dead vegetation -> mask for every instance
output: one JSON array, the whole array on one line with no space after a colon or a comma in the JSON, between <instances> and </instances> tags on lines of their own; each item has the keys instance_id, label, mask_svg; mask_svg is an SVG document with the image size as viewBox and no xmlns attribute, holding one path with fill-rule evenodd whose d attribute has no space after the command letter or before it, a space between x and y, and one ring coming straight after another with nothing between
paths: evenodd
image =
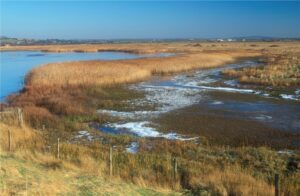
<instances>
[{"instance_id":1,"label":"dead vegetation","mask_svg":"<svg viewBox=\"0 0 300 196\"><path fill-rule=\"evenodd\" d=\"M124 152L124 147L118 141L122 138L109 138L110 143L93 142L85 145L72 144L61 140L60 151L60 159L56 159L57 147L55 142L51 142L44 137L40 131L34 130L28 127L21 128L0 123L1 143L1 190L3 194L13 193L18 194L26 192L34 194L49 194L49 189L42 189L47 185L53 187L57 194L68 193L91 193L98 194L102 191L110 191L105 188L105 183L116 184L120 182L133 183L140 187L146 187L166 193L173 191L182 191L196 195L203 194L232 195L274 195L273 176L275 172L280 173L282 185L281 194L295 195L300 190L297 181L300 171L289 168L290 161L295 159L298 155L289 156L285 155L280 155L276 152L266 148L254 148L250 147L236 148L228 148L209 146L188 142L161 140L154 140L140 139L140 153L132 154ZM109 146L116 142L113 152L113 178L109 178L108 160L109 154ZM8 129L13 132L13 151L7 152L7 138L3 137ZM177 156L178 164L178 172L174 181L171 159ZM87 187L83 191L79 188L83 186ZM19 173L17 179L14 174ZM100 189L95 189L96 184ZM102 184L98 183L102 178Z\"/></svg>"},{"instance_id":2,"label":"dead vegetation","mask_svg":"<svg viewBox=\"0 0 300 196\"><path fill-rule=\"evenodd\" d=\"M166 74L185 71L200 68L210 68L220 66L234 61L240 57L250 57L259 55L259 52L238 52L234 51L230 52L220 52L205 52L194 54L182 54L177 56L156 58L146 58L130 60L106 61L85 61L61 63L53 63L38 67L32 70L27 77L26 84L29 87L44 87L49 88L49 87L72 86L108 86L116 84L122 84L130 82L135 82L139 80L145 79L153 74Z\"/></svg>"},{"instance_id":3,"label":"dead vegetation","mask_svg":"<svg viewBox=\"0 0 300 196\"><path fill-rule=\"evenodd\" d=\"M248 68L244 68L240 70L235 70L231 69L229 70L225 70L223 73L228 76L238 78L241 83L254 84L269 86L278 87L296 87L300 86L300 53L296 52L289 52L285 54L281 54L267 55L266 61L265 65L256 67Z\"/></svg>"}]
</instances>

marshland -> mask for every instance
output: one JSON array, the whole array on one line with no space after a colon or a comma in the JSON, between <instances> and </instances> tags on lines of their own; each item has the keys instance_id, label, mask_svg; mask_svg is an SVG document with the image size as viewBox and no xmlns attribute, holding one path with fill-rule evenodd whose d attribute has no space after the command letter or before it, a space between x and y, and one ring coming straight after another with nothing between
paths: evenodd
<instances>
[{"instance_id":1,"label":"marshland","mask_svg":"<svg viewBox=\"0 0 300 196\"><path fill-rule=\"evenodd\" d=\"M23 83L19 84L21 76L11 72L18 81L9 81L19 85L12 85L11 91L19 92L3 96L1 107L1 136L2 190L4 194L24 193L39 194L52 194L52 188L42 189L41 187L55 187L57 193L95 194L99 191L98 186L111 186L122 187L130 194L193 194L274 195L274 175L279 172L282 187L281 192L288 195L296 195L299 190L299 143L300 139L299 126L299 79L297 67L300 47L299 42L261 42L239 43L184 42L179 43L75 45L1 47L2 66L10 62L14 54L19 54L20 58L29 65ZM24 120L21 126L15 111L15 108L21 108ZM112 146L112 177L109 172L109 153ZM57 62L50 56L67 55ZM177 171L174 178L173 161L176 157ZM256 83L243 80L244 76L255 79ZM113 189L103 188L107 191L119 192ZM60 178L64 173L72 176ZM12 138L9 145L9 131ZM58 137L60 142L58 157ZM269 70L277 70L275 74ZM48 178L40 177L47 174Z\"/></svg>"},{"instance_id":2,"label":"marshland","mask_svg":"<svg viewBox=\"0 0 300 196\"><path fill-rule=\"evenodd\" d=\"M0 3L0 181L0 195L146 195L253 196L299 196L300 190L300 3L296 1L161 1L113 1L4 1Z\"/></svg>"}]
</instances>

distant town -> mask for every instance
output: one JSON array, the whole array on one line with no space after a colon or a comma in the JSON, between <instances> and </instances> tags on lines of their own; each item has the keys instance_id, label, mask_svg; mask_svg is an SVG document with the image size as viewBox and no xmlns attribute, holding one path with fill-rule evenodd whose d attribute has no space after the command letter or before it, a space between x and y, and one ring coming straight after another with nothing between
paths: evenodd
<instances>
[{"instance_id":1,"label":"distant town","mask_svg":"<svg viewBox=\"0 0 300 196\"><path fill-rule=\"evenodd\" d=\"M0 45L3 46L29 45L45 45L54 44L52 45L59 44L90 44L113 43L131 43L142 42L147 43L156 42L184 42L191 41L196 42L194 41L209 42L242 42L268 41L272 42L273 41L300 41L300 38L278 38L259 36L236 37L232 38L211 38L207 39L205 38L199 38L189 39L185 38L169 39L39 39L19 38L15 38L4 36L0 36Z\"/></svg>"}]
</instances>

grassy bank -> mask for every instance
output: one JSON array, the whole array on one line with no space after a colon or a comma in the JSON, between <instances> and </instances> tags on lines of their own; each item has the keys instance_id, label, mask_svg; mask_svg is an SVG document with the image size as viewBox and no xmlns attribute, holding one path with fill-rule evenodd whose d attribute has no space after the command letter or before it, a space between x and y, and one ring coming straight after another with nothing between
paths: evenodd
<instances>
[{"instance_id":1,"label":"grassy bank","mask_svg":"<svg viewBox=\"0 0 300 196\"><path fill-rule=\"evenodd\" d=\"M299 154L281 154L266 148L254 148L250 147L240 148L223 148L188 142L170 141L157 139L153 140L140 139L140 151L137 155L124 152L119 142L115 146L113 152L113 177L109 179L109 168L108 164L109 150L109 145L115 142L121 138L110 138L110 144L99 143L79 144L71 144L62 140L60 144L60 159L56 158L57 151L56 144L46 139L42 132L26 127L21 128L1 123L1 135L7 135L8 128L12 133L12 151L8 152L7 138L1 137L1 188L4 194L17 193L48 194L54 188L57 194L96 194L102 191L109 193L124 191L123 193L145 195L162 193L169 194L174 190L189 194L245 195L273 195L273 189L274 173L280 173L282 185L282 193L294 195L299 191L298 181L300 172L295 169L293 161L299 158ZM178 171L174 180L172 169L172 157L177 157ZM159 192L151 191L154 189ZM147 189L140 187L149 187Z\"/></svg>"},{"instance_id":2,"label":"grassy bank","mask_svg":"<svg viewBox=\"0 0 300 196\"><path fill-rule=\"evenodd\" d=\"M45 147L50 144L43 141L39 132L28 128L21 129L16 127L1 125L1 142L0 161L1 165L0 176L0 195L55 195L59 194L68 195L75 195L73 194L86 195L110 194L117 195L179 195L174 192L167 189L158 189L154 190L140 185L133 185L130 181L126 182L122 181L118 178L111 179L103 173L105 163L100 161L97 162L92 158L81 153L77 156L84 156L81 160L79 165L74 162L55 158L51 152L45 151ZM12 152L7 152L7 141L3 137L6 133L7 128L11 130L13 139L12 148ZM83 162L85 158L89 159Z\"/></svg>"}]
</instances>

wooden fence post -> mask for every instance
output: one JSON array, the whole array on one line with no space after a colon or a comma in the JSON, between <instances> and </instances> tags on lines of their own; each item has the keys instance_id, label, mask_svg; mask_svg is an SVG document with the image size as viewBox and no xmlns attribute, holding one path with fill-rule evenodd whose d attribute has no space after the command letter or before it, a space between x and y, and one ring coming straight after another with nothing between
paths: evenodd
<instances>
[{"instance_id":1,"label":"wooden fence post","mask_svg":"<svg viewBox=\"0 0 300 196\"><path fill-rule=\"evenodd\" d=\"M23 121L24 123L23 118L23 113L21 109L22 108L17 108L17 112L19 124L20 127L23 127Z\"/></svg>"},{"instance_id":2,"label":"wooden fence post","mask_svg":"<svg viewBox=\"0 0 300 196\"><path fill-rule=\"evenodd\" d=\"M12 136L10 128L8 131L8 147L10 153L12 150Z\"/></svg>"},{"instance_id":3,"label":"wooden fence post","mask_svg":"<svg viewBox=\"0 0 300 196\"><path fill-rule=\"evenodd\" d=\"M275 185L274 183L275 187L275 196L280 196L280 182L279 175L277 172L275 175Z\"/></svg>"},{"instance_id":4,"label":"wooden fence post","mask_svg":"<svg viewBox=\"0 0 300 196\"><path fill-rule=\"evenodd\" d=\"M26 196L28 195L28 183L27 170L25 170L25 172L26 184L25 183L26 193L25 191L26 195L25 193Z\"/></svg>"},{"instance_id":5,"label":"wooden fence post","mask_svg":"<svg viewBox=\"0 0 300 196\"><path fill-rule=\"evenodd\" d=\"M175 156L173 159L173 174L174 182L176 182L177 170L177 160Z\"/></svg>"},{"instance_id":6,"label":"wooden fence post","mask_svg":"<svg viewBox=\"0 0 300 196\"><path fill-rule=\"evenodd\" d=\"M110 171L110 177L112 177L113 166L112 159L112 147L110 147L109 159Z\"/></svg>"},{"instance_id":7,"label":"wooden fence post","mask_svg":"<svg viewBox=\"0 0 300 196\"><path fill-rule=\"evenodd\" d=\"M57 141L57 157L59 160L60 156L60 138L58 138Z\"/></svg>"}]
</instances>

